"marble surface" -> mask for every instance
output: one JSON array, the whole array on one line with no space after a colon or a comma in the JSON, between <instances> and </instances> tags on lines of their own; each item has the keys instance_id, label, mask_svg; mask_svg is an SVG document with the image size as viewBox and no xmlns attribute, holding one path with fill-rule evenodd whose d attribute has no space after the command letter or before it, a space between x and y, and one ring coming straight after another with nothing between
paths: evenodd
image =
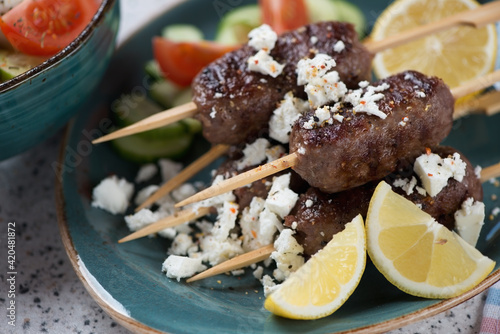
<instances>
[{"instance_id":1,"label":"marble surface","mask_svg":"<svg viewBox=\"0 0 500 334\"><path fill-rule=\"evenodd\" d=\"M98 333L121 334L130 333L101 310L84 288L74 272L68 259L61 241L57 224L54 191L54 172L52 164L57 161L59 145L64 132L60 131L47 141L27 152L0 163L0 307L3 311L0 320L0 333L79 333L83 334ZM438 334L461 333L479 333L481 316L486 294L484 293L448 311L389 333L433 333ZM151 13L169 5L169 0L151 0L141 1L123 0L124 27L119 38L123 39L146 20ZM15 222L16 261L14 265L16 271L14 288L15 298L8 297L10 289L7 258L8 222ZM11 300L15 300L16 312L15 327L8 324L7 309Z\"/></svg>"}]
</instances>

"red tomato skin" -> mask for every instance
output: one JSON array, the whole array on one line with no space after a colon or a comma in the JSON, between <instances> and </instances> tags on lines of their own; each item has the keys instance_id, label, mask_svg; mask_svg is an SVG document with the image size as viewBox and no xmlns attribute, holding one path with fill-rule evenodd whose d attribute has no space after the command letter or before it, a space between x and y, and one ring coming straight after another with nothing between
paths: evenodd
<instances>
[{"instance_id":1,"label":"red tomato skin","mask_svg":"<svg viewBox=\"0 0 500 334\"><path fill-rule=\"evenodd\" d=\"M0 19L0 28L6 37L15 49L26 54L38 56L51 56L58 52L71 43L84 29L89 23L97 11L100 1L92 0L26 0L5 14Z\"/></svg>"},{"instance_id":2,"label":"red tomato skin","mask_svg":"<svg viewBox=\"0 0 500 334\"><path fill-rule=\"evenodd\" d=\"M160 37L153 37L153 54L161 69L166 78L183 87L189 86L196 75L206 66L226 53L234 50L240 46L225 45L210 41L190 42L177 42Z\"/></svg>"},{"instance_id":3,"label":"red tomato skin","mask_svg":"<svg viewBox=\"0 0 500 334\"><path fill-rule=\"evenodd\" d=\"M304 0L258 0L262 11L262 17L263 23L268 24L278 35L288 31L296 29L309 23L309 19L306 5Z\"/></svg>"}]
</instances>

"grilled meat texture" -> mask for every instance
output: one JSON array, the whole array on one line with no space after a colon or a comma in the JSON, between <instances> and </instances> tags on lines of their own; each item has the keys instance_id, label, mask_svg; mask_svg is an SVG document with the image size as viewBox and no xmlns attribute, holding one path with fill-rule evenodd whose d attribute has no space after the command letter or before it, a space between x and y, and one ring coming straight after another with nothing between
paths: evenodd
<instances>
[{"instance_id":1,"label":"grilled meat texture","mask_svg":"<svg viewBox=\"0 0 500 334\"><path fill-rule=\"evenodd\" d=\"M290 215L285 218L284 226L292 227L296 221L296 231L295 238L304 248L304 254L311 256L321 249L332 239L333 235L343 230L345 225L359 214L366 218L370 200L379 181L368 183L358 187L341 192L329 194L323 193L319 189L311 187L305 193L301 195ZM424 196L415 191L408 195L402 188L394 186L394 181L403 178L411 179L414 174L412 164L402 163L396 172L386 177L385 181L391 185L393 190L416 204L420 204L423 210L429 214L440 223L452 230L455 226L454 213L461 208L462 203L470 196L477 201L482 201L483 193L481 182L474 173L474 168L462 153L461 158L467 165L466 174L462 183L450 178L446 187L434 197ZM444 158L458 151L450 147L435 147L432 151Z\"/></svg>"},{"instance_id":2,"label":"grilled meat texture","mask_svg":"<svg viewBox=\"0 0 500 334\"><path fill-rule=\"evenodd\" d=\"M305 26L297 30L283 34L279 37L275 47L271 52L271 56L281 64L286 64L282 74L275 78L248 70L247 59L258 51L247 45L222 57L203 69L193 81L193 102L197 105L198 111L196 118L202 122L204 137L213 144L221 143L233 145L244 143L265 135L268 131L268 122L273 112L288 91L292 91L294 95L306 99L303 86L297 86L296 64L304 57L313 58L316 53L327 53L337 62L336 70L348 87L357 88L358 82L370 79L372 56L360 42L352 25L347 23L333 22L323 22ZM333 47L340 39L345 45L343 52L334 52Z\"/></svg>"},{"instance_id":3,"label":"grilled meat texture","mask_svg":"<svg viewBox=\"0 0 500 334\"><path fill-rule=\"evenodd\" d=\"M345 119L341 122L337 121L310 129L305 129L304 124L314 115L312 111L305 114L294 124L290 138L290 152L301 152L294 170L312 186L317 187L328 194L356 187L371 181L379 180L396 170L399 161L406 160L411 161L424 152L426 147L431 147L440 143L452 130L454 99L449 89L443 81L435 77L429 77L414 71L407 71L380 81L372 86L377 86L385 82L391 87L382 93L386 96L377 102L379 109L388 116L384 119L361 112L353 113L351 104L346 103L342 108L341 114ZM400 123L405 119L404 124Z\"/></svg>"}]
</instances>

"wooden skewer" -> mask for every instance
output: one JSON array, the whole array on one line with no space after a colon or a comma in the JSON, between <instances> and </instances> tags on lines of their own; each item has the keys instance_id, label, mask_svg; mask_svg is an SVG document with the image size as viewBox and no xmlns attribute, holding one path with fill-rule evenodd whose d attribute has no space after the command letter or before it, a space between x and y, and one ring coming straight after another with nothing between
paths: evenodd
<instances>
[{"instance_id":1,"label":"wooden skewer","mask_svg":"<svg viewBox=\"0 0 500 334\"><path fill-rule=\"evenodd\" d=\"M270 244L270 245L265 246L258 249L233 258L211 268L201 273L190 278L186 282L188 283L214 276L220 274L233 270L248 266L255 263L262 261L268 258L274 250L274 245Z\"/></svg>"},{"instance_id":2,"label":"wooden skewer","mask_svg":"<svg viewBox=\"0 0 500 334\"><path fill-rule=\"evenodd\" d=\"M465 11L432 23L422 26L388 37L378 41L370 40L364 43L369 50L374 53L390 48L398 46L404 43L418 39L428 35L442 31L458 25L465 25L480 28L499 19L500 19L500 1L495 1L483 5L471 10Z\"/></svg>"},{"instance_id":3,"label":"wooden skewer","mask_svg":"<svg viewBox=\"0 0 500 334\"><path fill-rule=\"evenodd\" d=\"M258 249L235 257L198 274L192 277L187 280L188 283L207 278L233 270L239 269L264 260L268 258L274 250L274 245L268 245ZM484 182L492 178L500 176L500 163L484 168L481 172L481 182Z\"/></svg>"},{"instance_id":4,"label":"wooden skewer","mask_svg":"<svg viewBox=\"0 0 500 334\"><path fill-rule=\"evenodd\" d=\"M196 174L202 169L218 158L225 153L226 153L230 146L227 145L220 144L213 147L206 153L200 157L174 177L167 182L163 185L152 195L144 202L136 208L136 212L151 205L155 202L162 197L166 195Z\"/></svg>"},{"instance_id":5,"label":"wooden skewer","mask_svg":"<svg viewBox=\"0 0 500 334\"><path fill-rule=\"evenodd\" d=\"M298 161L298 157L296 153L292 153L271 163L263 165L223 181L200 192L176 204L175 207L180 207L216 196L243 186L288 168L293 168ZM472 80L463 85L451 90L452 94L456 99L467 95L473 92L487 87L500 80L500 69L483 77Z\"/></svg>"},{"instance_id":6,"label":"wooden skewer","mask_svg":"<svg viewBox=\"0 0 500 334\"><path fill-rule=\"evenodd\" d=\"M210 212L210 207L202 207L196 210L190 209L180 211L173 215L160 220L157 222L147 226L119 240L118 242L122 243L143 237L157 232L162 230L166 228L177 226L188 221L196 219L206 215Z\"/></svg>"},{"instance_id":7,"label":"wooden skewer","mask_svg":"<svg viewBox=\"0 0 500 334\"><path fill-rule=\"evenodd\" d=\"M150 130L164 126L195 115L197 111L197 108L193 101L182 105L178 106L168 110L161 112L155 114L138 122L109 134L92 141L93 144L101 143L107 141L130 135Z\"/></svg>"},{"instance_id":8,"label":"wooden skewer","mask_svg":"<svg viewBox=\"0 0 500 334\"><path fill-rule=\"evenodd\" d=\"M500 91L491 91L483 95L461 104L455 108L454 119L455 119L471 114L482 114L490 116L496 113L500 112Z\"/></svg>"},{"instance_id":9,"label":"wooden skewer","mask_svg":"<svg viewBox=\"0 0 500 334\"><path fill-rule=\"evenodd\" d=\"M180 207L206 199L227 192L274 174L285 169L290 168L296 165L298 156L294 153L293 153L269 163L243 173L237 175L231 178L218 183L192 196L187 199L176 204L175 207Z\"/></svg>"},{"instance_id":10,"label":"wooden skewer","mask_svg":"<svg viewBox=\"0 0 500 334\"><path fill-rule=\"evenodd\" d=\"M500 163L498 163L496 164L482 169L480 179L482 183L487 181L490 179L500 176Z\"/></svg>"},{"instance_id":11,"label":"wooden skewer","mask_svg":"<svg viewBox=\"0 0 500 334\"><path fill-rule=\"evenodd\" d=\"M366 47L370 52L374 53L406 43L433 33L439 32L457 25L467 25L478 28L500 19L500 1L496 1L482 5L477 8L456 14L438 21L406 31L379 41L374 41L368 40L363 42ZM158 113L129 126L92 141L95 144L146 131L170 124L185 118L194 116L197 112L197 108L193 101L189 103Z\"/></svg>"}]
</instances>

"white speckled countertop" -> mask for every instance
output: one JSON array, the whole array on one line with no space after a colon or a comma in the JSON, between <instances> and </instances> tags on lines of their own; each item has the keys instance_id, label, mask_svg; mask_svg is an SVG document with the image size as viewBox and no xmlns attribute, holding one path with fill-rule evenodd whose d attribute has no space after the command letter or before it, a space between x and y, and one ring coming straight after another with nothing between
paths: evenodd
<instances>
[{"instance_id":1,"label":"white speckled countertop","mask_svg":"<svg viewBox=\"0 0 500 334\"><path fill-rule=\"evenodd\" d=\"M0 163L0 239L0 307L3 311L0 320L0 333L80 333L84 334L97 333L118 334L129 333L106 314L92 299L75 274L67 257L60 238L56 216L54 193L54 173L51 164L57 160L60 140L63 134L61 130L51 138L28 152ZM443 313L389 333L432 333L439 334L462 333L479 333L481 317L486 294L483 293L463 304ZM8 301L7 292L7 250L6 246L8 222L16 222L17 275L16 284L16 315L15 328L7 324L6 310ZM120 40L139 26L151 12L158 12L172 0L145 0L141 1L131 0L121 0L123 4L123 26L127 28L120 32Z\"/></svg>"}]
</instances>

